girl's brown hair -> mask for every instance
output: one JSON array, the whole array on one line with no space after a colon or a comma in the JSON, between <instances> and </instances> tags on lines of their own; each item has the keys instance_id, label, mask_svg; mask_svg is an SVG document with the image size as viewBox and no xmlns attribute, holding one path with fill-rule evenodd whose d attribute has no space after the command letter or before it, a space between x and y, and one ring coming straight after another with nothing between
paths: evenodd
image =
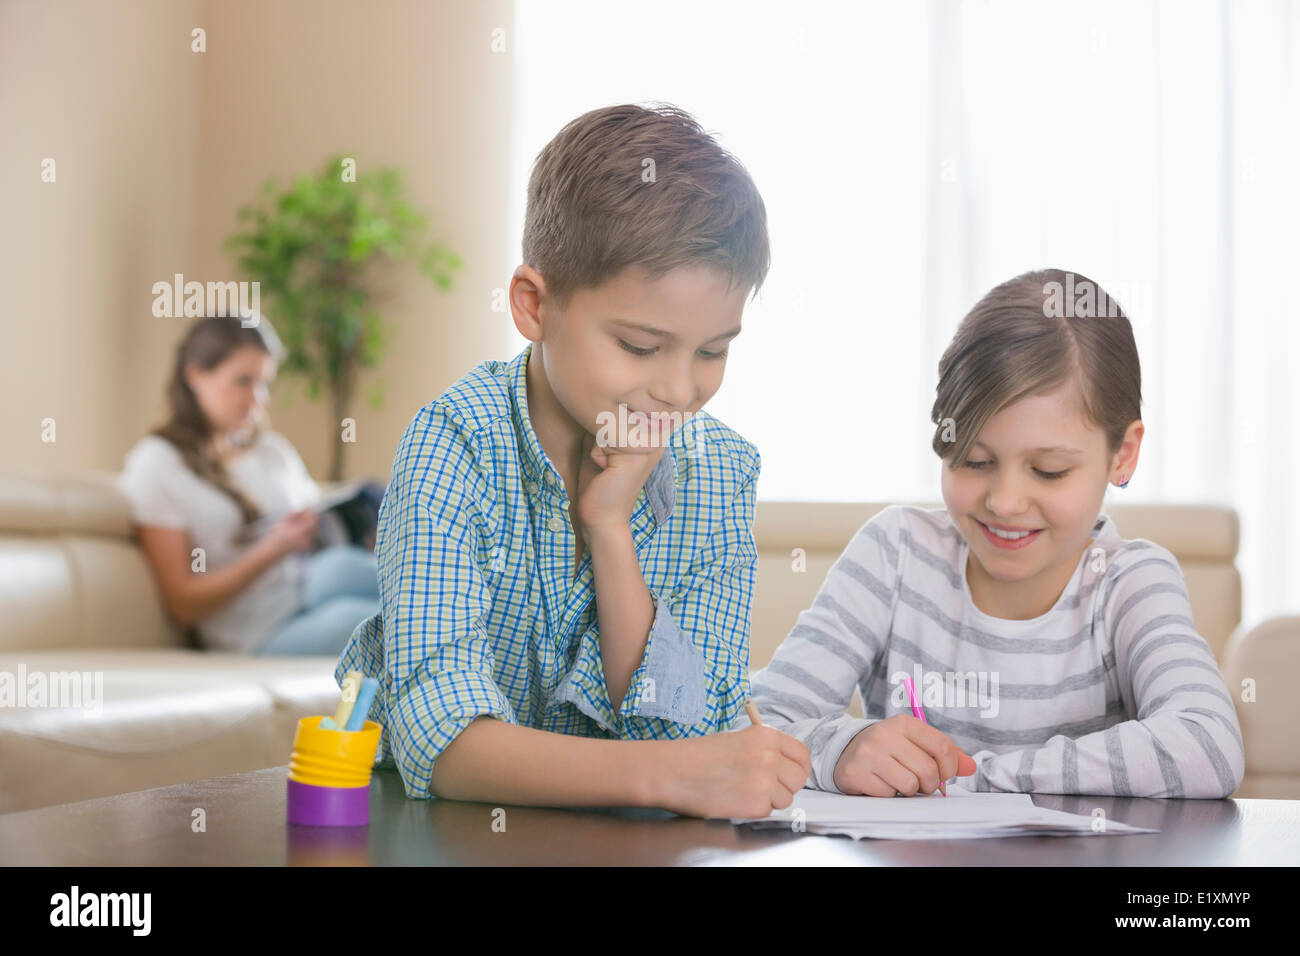
<instances>
[{"instance_id":1,"label":"girl's brown hair","mask_svg":"<svg viewBox=\"0 0 1300 956\"><path fill-rule=\"evenodd\" d=\"M569 122L540 152L530 173L522 247L523 261L544 276L548 293L562 310L577 289L597 287L629 265L643 266L653 281L677 266L706 263L728 273L729 289L739 284L758 292L770 267L765 205L753 181L741 163L717 143L690 114L666 103L647 108L629 104L593 110Z\"/></svg>"},{"instance_id":2,"label":"girl's brown hair","mask_svg":"<svg viewBox=\"0 0 1300 956\"><path fill-rule=\"evenodd\" d=\"M1130 322L1116 301L1092 280L1080 274L1050 269L1024 273L991 289L965 316L939 362L939 380L930 419L936 426L931 448L954 469L965 460L987 421L1001 409L1026 396L1046 394L1074 380L1087 419L1104 431L1111 455L1119 449L1129 424L1140 417L1141 395L1140 364Z\"/></svg>"},{"instance_id":3,"label":"girl's brown hair","mask_svg":"<svg viewBox=\"0 0 1300 956\"><path fill-rule=\"evenodd\" d=\"M197 475L215 485L238 505L246 526L262 516L258 506L233 485L213 446L214 429L185 378L185 369L191 361L204 370L210 370L222 363L239 347L252 346L272 355L278 362L282 356L278 339L270 339L263 334L260 325L245 326L239 317L211 316L197 320L177 347L171 376L165 388L171 415L166 423L153 429L151 433L167 440L179 451L186 465ZM247 441L255 441L261 428L254 424Z\"/></svg>"}]
</instances>

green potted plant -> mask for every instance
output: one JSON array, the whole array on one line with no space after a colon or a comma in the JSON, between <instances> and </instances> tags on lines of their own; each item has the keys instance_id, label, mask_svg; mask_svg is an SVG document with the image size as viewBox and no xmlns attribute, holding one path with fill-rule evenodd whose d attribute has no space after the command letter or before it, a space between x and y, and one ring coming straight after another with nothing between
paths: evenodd
<instances>
[{"instance_id":1,"label":"green potted plant","mask_svg":"<svg viewBox=\"0 0 1300 956\"><path fill-rule=\"evenodd\" d=\"M429 219L407 199L401 171L387 167L357 174L355 161L342 156L330 157L315 177L303 175L282 192L272 178L263 185L264 200L239 208L236 219L249 225L227 238L224 248L237 254L238 265L270 303L266 310L286 350L279 371L305 378L309 397L314 400L328 389L332 411L330 481L342 480L344 445L339 433L344 419L348 418L361 368L376 366L387 342L387 329L374 305L375 291L369 272L379 262L415 262L420 271L444 291L452 287L452 274L463 265L459 256L438 242L424 243ZM368 395L371 407L381 407L383 399L381 382Z\"/></svg>"}]
</instances>

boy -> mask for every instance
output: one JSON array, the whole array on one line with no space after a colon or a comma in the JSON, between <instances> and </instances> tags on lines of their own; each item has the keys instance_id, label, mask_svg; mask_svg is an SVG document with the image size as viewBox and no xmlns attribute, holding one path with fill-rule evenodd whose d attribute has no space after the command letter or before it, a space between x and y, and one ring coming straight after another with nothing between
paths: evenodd
<instances>
[{"instance_id":1,"label":"boy","mask_svg":"<svg viewBox=\"0 0 1300 956\"><path fill-rule=\"evenodd\" d=\"M626 105L591 111L568 124L539 155L530 178L521 264L509 285L512 320L530 344L512 361L482 363L418 413L400 440L378 527L381 611L358 627L343 651L335 678L355 668L381 682L370 716L384 726L377 762L395 762L408 795L527 805L654 806L696 816L761 816L789 805L811 770L806 745L766 726L719 734L742 721L748 689L748 629L757 558L751 530L760 457L751 443L699 409L721 386L727 343L738 333L746 293L761 286L770 263L763 202L745 169L680 109Z\"/></svg>"}]
</instances>

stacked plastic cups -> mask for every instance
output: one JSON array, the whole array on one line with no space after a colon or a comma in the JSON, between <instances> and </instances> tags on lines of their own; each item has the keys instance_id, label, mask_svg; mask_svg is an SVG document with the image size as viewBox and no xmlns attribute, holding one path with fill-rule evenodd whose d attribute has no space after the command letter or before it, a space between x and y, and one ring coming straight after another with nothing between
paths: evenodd
<instances>
[{"instance_id":1,"label":"stacked plastic cups","mask_svg":"<svg viewBox=\"0 0 1300 956\"><path fill-rule=\"evenodd\" d=\"M299 721L294 740L287 784L287 822L294 824L317 826L363 826L369 823L369 786L371 773L381 734L381 724L365 719L361 729L353 731L320 728L324 716L306 716Z\"/></svg>"}]
</instances>

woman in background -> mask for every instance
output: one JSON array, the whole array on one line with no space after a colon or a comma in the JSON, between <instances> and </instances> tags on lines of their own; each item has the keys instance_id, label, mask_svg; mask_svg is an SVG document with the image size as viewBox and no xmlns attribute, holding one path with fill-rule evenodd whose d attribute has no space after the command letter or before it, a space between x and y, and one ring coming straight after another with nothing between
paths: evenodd
<instances>
[{"instance_id":1,"label":"woman in background","mask_svg":"<svg viewBox=\"0 0 1300 956\"><path fill-rule=\"evenodd\" d=\"M312 554L319 516L309 508L322 495L289 439L264 426L268 391L284 349L264 316L248 327L237 317L209 317L198 320L179 345L167 392L171 418L139 441L127 455L119 486L131 503L132 519L172 617L183 627L193 626L206 649L245 653L338 655L356 625L379 611L376 558L372 550L350 545L329 546ZM259 537L253 523L269 515L283 516Z\"/></svg>"}]
</instances>

